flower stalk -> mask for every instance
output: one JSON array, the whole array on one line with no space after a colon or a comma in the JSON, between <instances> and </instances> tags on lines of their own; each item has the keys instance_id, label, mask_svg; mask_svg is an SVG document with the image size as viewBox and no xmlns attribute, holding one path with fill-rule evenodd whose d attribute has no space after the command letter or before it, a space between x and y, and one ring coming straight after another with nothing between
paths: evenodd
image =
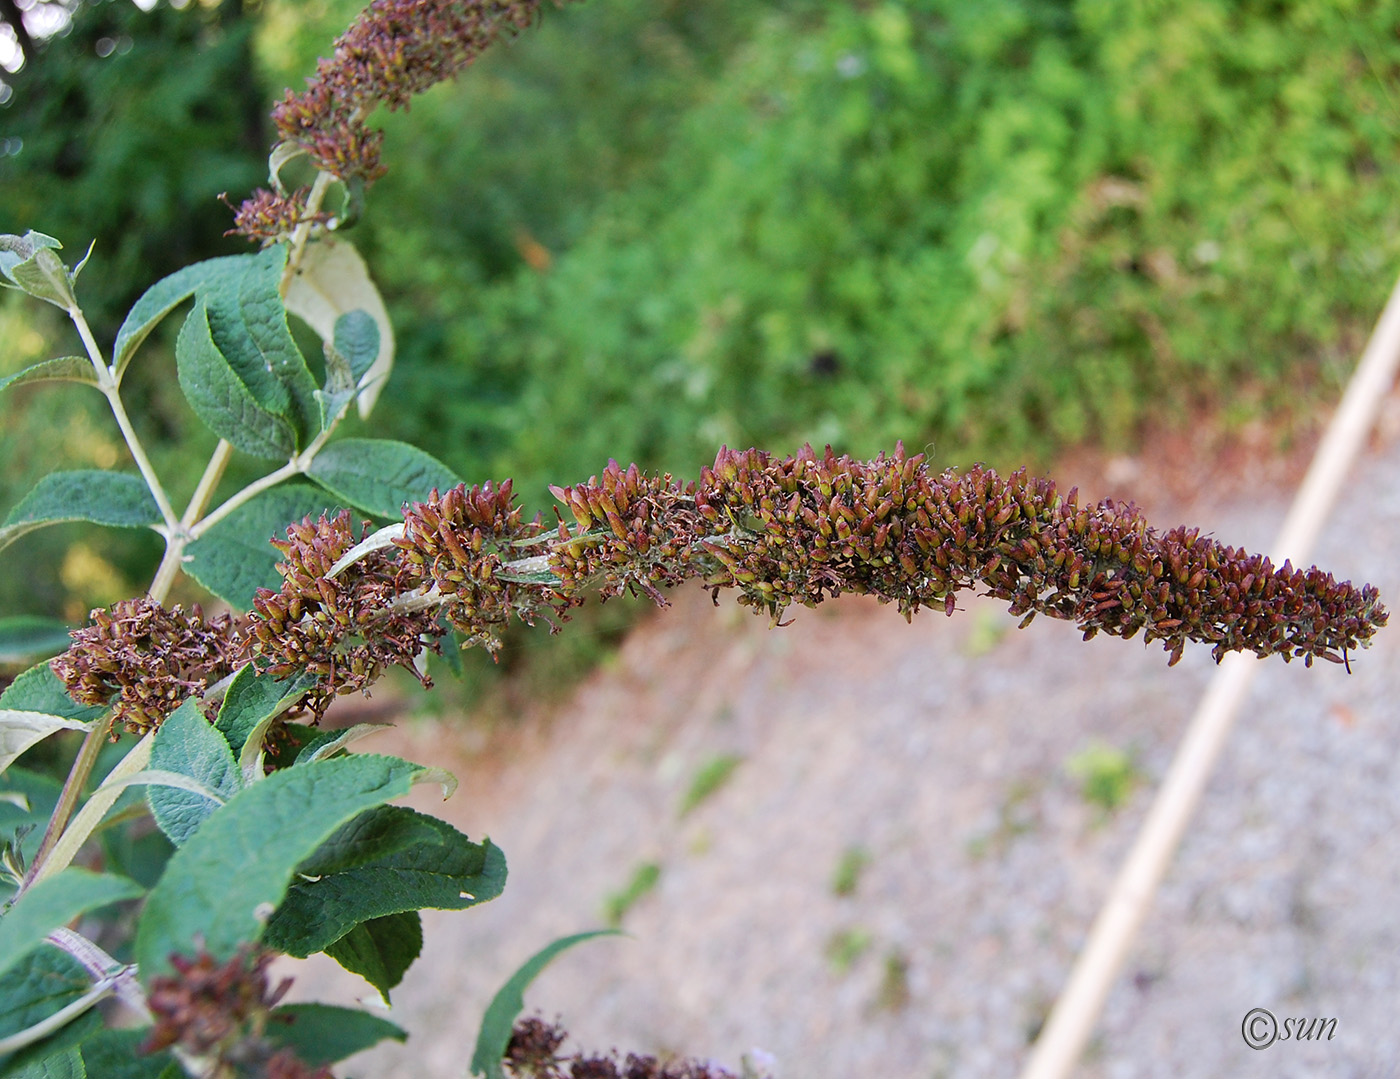
<instances>
[{"instance_id":1,"label":"flower stalk","mask_svg":"<svg viewBox=\"0 0 1400 1079\"><path fill-rule=\"evenodd\" d=\"M77 701L114 704L121 723L147 731L185 696L206 687L250 659L276 678L307 670L318 677L306 704L319 715L336 695L366 689L390 666L402 666L428 685L417 661L424 649L437 650L450 631L495 653L511 620L557 628L588 595L644 594L665 605L664 589L695 578L714 594L734 587L742 603L779 625L792 603L812 606L844 593L872 595L910 617L923 606L954 613L958 593L975 588L1001 599L1027 624L1038 614L1075 622L1087 640L1099 633L1161 642L1174 665L1190 641L1208 644L1216 661L1233 651L1345 663L1388 619L1375 590L1220 544L1190 528L1156 532L1133 505L1108 501L1081 505L1075 489L1062 496L1053 481L977 468L935 474L901 447L867 462L805 448L792 458L724 448L694 484L611 464L588 482L551 490L563 505L554 527L523 518L510 483L457 488L406 507L403 527L359 546L349 513L293 525L280 542L282 588L260 591L246 620L206 623L200 615L124 606L81 632L55 667Z\"/></svg>"}]
</instances>

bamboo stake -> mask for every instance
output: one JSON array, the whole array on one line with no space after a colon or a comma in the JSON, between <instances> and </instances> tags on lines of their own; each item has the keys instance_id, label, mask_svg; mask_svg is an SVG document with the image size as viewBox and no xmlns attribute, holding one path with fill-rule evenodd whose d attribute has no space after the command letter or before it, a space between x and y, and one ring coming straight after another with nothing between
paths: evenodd
<instances>
[{"instance_id":1,"label":"bamboo stake","mask_svg":"<svg viewBox=\"0 0 1400 1079\"><path fill-rule=\"evenodd\" d=\"M1251 655L1232 653L1224 658L1199 705L1133 847L1118 876L1070 976L1021 1075L1021 1079L1064 1079L1076 1066L1111 989L1211 775L1232 724L1254 678L1259 660ZM1349 469L1361 450L1400 365L1400 284L1396 284L1270 552L1276 565L1289 558L1296 565L1307 561Z\"/></svg>"}]
</instances>

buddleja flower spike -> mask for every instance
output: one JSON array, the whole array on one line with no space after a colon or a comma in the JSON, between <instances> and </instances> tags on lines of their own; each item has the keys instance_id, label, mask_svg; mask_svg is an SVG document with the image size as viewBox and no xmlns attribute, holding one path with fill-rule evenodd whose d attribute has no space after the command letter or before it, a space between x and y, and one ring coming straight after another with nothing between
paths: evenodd
<instances>
[{"instance_id":1,"label":"buddleja flower spike","mask_svg":"<svg viewBox=\"0 0 1400 1079\"><path fill-rule=\"evenodd\" d=\"M521 517L510 483L457 488L406 508L404 524L390 535L356 544L348 513L292 526L277 547L283 554L281 591L261 591L245 627L228 619L212 623L135 603L101 614L54 666L77 698L89 702L116 696L128 724L144 730L191 691L249 657L278 678L299 670L318 676L308 704L318 715L336 694L367 688L388 666L401 665L426 680L417 661L451 630L495 652L507 622L546 620L554 630L593 588L604 597L632 591L666 603L661 589L697 577L714 593L734 587L743 603L779 622L786 608L852 592L894 603L907 618L925 605L953 613L958 592L975 588L1006 601L1025 626L1037 614L1075 622L1087 639L1099 633L1161 642L1175 664L1189 641L1209 644L1217 661L1229 650L1342 663L1388 620L1376 590L1226 546L1184 527L1157 533L1134 506L1107 501L1081 506L1075 489L1061 497L1053 481L982 468L934 474L901 447L867 462L805 448L792 458L724 448L694 484L613 463L586 483L552 489L569 516L552 529Z\"/></svg>"},{"instance_id":2,"label":"buddleja flower spike","mask_svg":"<svg viewBox=\"0 0 1400 1079\"><path fill-rule=\"evenodd\" d=\"M407 109L413 96L457 75L491 44L529 25L537 15L543 0L493 0L466 4L458 0L375 0L335 43L332 57L321 59L304 92L287 92L271 114L282 143L272 156L274 177L280 163L303 152L318 170L345 183L352 206L386 170L381 159L383 135L366 123L374 108ZM277 240L302 221L326 219L308 203L307 191L259 190L237 211L235 232L262 241Z\"/></svg>"}]
</instances>

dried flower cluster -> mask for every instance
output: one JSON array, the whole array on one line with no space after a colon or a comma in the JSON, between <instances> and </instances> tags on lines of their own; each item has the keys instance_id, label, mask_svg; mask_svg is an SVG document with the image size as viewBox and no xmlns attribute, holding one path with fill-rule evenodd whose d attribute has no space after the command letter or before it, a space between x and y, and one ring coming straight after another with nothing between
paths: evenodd
<instances>
[{"instance_id":1,"label":"dried flower cluster","mask_svg":"<svg viewBox=\"0 0 1400 1079\"><path fill-rule=\"evenodd\" d=\"M1303 571L1216 542L1188 528L1157 534L1134 506L1106 501L1081 508L1076 489L1061 498L1053 482L1016 473L1006 479L984 467L932 476L919 455L906 457L902 447L866 463L828 452L819 460L808 446L795 457L777 460L759 451L720 451L713 469L704 470L694 504L710 527L736 529L741 539L724 545L701 541L724 568L706 579L714 587L738 585L744 602L778 616L791 601L812 605L847 590L895 602L907 617L923 605L940 603L951 614L956 592L980 584L1028 621L1037 613L1077 622L1087 639L1100 632L1130 638L1142 629L1146 641L1161 640L1175 664L1188 640L1210 643L1217 661L1229 650L1343 662L1347 651L1365 643L1387 618L1374 587L1354 588L1315 568Z\"/></svg>"},{"instance_id":2,"label":"dried flower cluster","mask_svg":"<svg viewBox=\"0 0 1400 1079\"><path fill-rule=\"evenodd\" d=\"M51 664L74 700L91 706L112 703L117 719L133 732L142 733L155 727L184 700L235 671L246 659L247 640L240 625L227 614L206 621L198 604L187 613L179 606L167 610L153 600L142 597L114 603L110 609L91 611L92 626L73 632L74 644Z\"/></svg>"},{"instance_id":3,"label":"dried flower cluster","mask_svg":"<svg viewBox=\"0 0 1400 1079\"><path fill-rule=\"evenodd\" d=\"M311 212L307 204L309 189L304 187L288 194L281 194L265 189L258 189L234 210L234 227L225 235L241 235L253 240L274 242L291 234L297 226L304 223L323 224L329 221L332 215L321 211Z\"/></svg>"},{"instance_id":4,"label":"dried flower cluster","mask_svg":"<svg viewBox=\"0 0 1400 1079\"><path fill-rule=\"evenodd\" d=\"M393 600L401 591L394 581L394 568L381 559L359 561L346 573L334 578L327 576L332 566L355 542L350 513L344 510L334 518L290 525L285 540L271 540L285 558L277 567L284 580L281 591L258 590L250 623L253 656L261 669L279 679L305 670L319 679L306 704L318 717L335 695L366 689L390 666L402 666L430 685L413 663L428 641L441 634L428 613L395 611Z\"/></svg>"},{"instance_id":5,"label":"dried flower cluster","mask_svg":"<svg viewBox=\"0 0 1400 1079\"><path fill-rule=\"evenodd\" d=\"M279 138L305 149L316 167L348 183L369 186L386 171L381 159L382 134L368 127L366 120L377 106L406 110L413 96L456 75L495 41L528 25L536 16L542 0L375 0L337 40L332 58L319 60L316 73L300 95L288 91L272 113ZM305 192L282 194L260 190L238 211L235 232L260 240L276 239L305 217Z\"/></svg>"},{"instance_id":6,"label":"dried flower cluster","mask_svg":"<svg viewBox=\"0 0 1400 1079\"><path fill-rule=\"evenodd\" d=\"M275 988L268 987L267 969L275 953L244 949L222 965L206 952L195 957L171 956L175 974L152 978L146 1001L156 1021L142 1051L150 1053L174 1046L209 1064L208 1074L266 1077L270 1079L332 1079L330 1068L306 1066L290 1049L277 1049L265 1036L272 1010L290 986L291 978L285 979Z\"/></svg>"},{"instance_id":7,"label":"dried flower cluster","mask_svg":"<svg viewBox=\"0 0 1400 1079\"><path fill-rule=\"evenodd\" d=\"M514 502L510 479L499 486L459 487L412 507L405 515L405 535L394 543L399 550L397 584L402 592L430 593L442 600L449 623L472 645L482 645L494 653L500 646L499 633L513 616L531 625L551 602L560 609L568 604L549 590L532 592L527 581L504 572L505 563L525 549L537 545L543 529L537 520L525 522ZM552 577L546 573L543 579L552 583Z\"/></svg>"},{"instance_id":8,"label":"dried flower cluster","mask_svg":"<svg viewBox=\"0 0 1400 1079\"><path fill-rule=\"evenodd\" d=\"M185 697L250 658L278 677L306 669L319 677L308 705L318 714L336 694L365 689L391 664L416 671L415 658L454 628L469 643L496 650L509 620L559 622L595 586L605 597L631 590L665 603L660 589L698 576L711 591L734 586L745 604L779 622L786 608L852 592L895 603L907 618L924 605L953 613L957 592L979 586L1029 621L1037 613L1076 622L1087 639L1100 632L1161 642L1175 664L1189 640L1210 644L1216 660L1229 650L1342 662L1387 622L1376 591L1231 548L1183 527L1158 534L1132 505L1109 502L1080 506L1075 489L1061 497L1052 481L978 468L934 474L902 448L867 462L805 448L793 458L724 448L695 484L611 464L587 483L552 489L572 518L552 528L522 518L509 483L455 489L406 508L403 536L329 577L332 565L356 543L349 514L292 526L281 542L283 589L260 592L244 631L227 619L214 624L139 600L117 605L75 636L74 647L54 664L76 698L97 703L117 692L123 720L143 730Z\"/></svg>"},{"instance_id":9,"label":"dried flower cluster","mask_svg":"<svg viewBox=\"0 0 1400 1079\"><path fill-rule=\"evenodd\" d=\"M559 1025L548 1023L537 1017L517 1021L503 1062L508 1073L518 1079L736 1079L732 1073L713 1063L689 1060L661 1061L649 1055L629 1054L621 1060L615 1051L607 1055L576 1054L570 1057L559 1056L559 1049L569 1036Z\"/></svg>"},{"instance_id":10,"label":"dried flower cluster","mask_svg":"<svg viewBox=\"0 0 1400 1079\"><path fill-rule=\"evenodd\" d=\"M552 546L549 562L565 595L574 596L581 587L596 581L604 598L628 591L643 593L664 604L659 587L674 585L696 574L696 558L725 559L724 546L702 542L716 531L699 512L695 484L681 485L667 475L649 477L632 464L624 471L611 461L601 477L592 477L588 483L564 488L551 487L552 492L570 511L575 523L573 530L560 521L557 543Z\"/></svg>"}]
</instances>

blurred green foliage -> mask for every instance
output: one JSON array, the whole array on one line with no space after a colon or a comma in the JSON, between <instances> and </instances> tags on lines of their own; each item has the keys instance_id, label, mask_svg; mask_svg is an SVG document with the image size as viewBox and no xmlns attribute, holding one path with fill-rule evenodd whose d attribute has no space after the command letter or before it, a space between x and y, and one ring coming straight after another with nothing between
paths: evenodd
<instances>
[{"instance_id":1,"label":"blurred green foliage","mask_svg":"<svg viewBox=\"0 0 1400 1079\"><path fill-rule=\"evenodd\" d=\"M1065 768L1068 774L1079 782L1083 799L1105 816L1124 805L1144 778L1133 753L1098 741L1092 741L1066 761Z\"/></svg>"},{"instance_id":2,"label":"blurred green foliage","mask_svg":"<svg viewBox=\"0 0 1400 1079\"><path fill-rule=\"evenodd\" d=\"M428 153L396 154L396 172L375 195L370 227L382 265L416 270L424 284L403 324L406 354L431 358L399 383L401 434L446 438L464 475L516 474L528 497L550 477L585 475L613 455L692 474L720 442L787 449L806 439L868 454L901 438L953 462L978 456L1005 463L1086 439L1124 445L1147 418L1184 421L1203 405L1251 416L1334 379L1383 299L1400 258L1396 76L1400 58L1396 3L922 3L746 5L721 62L673 61L693 39L671 32L667 5L595 4L563 16L432 103L430 121L411 120ZM619 162L582 136L529 139L515 187L494 181L517 150L505 134L477 144L465 129L537 131L547 115L569 132L605 131L632 107L618 72L637 64L637 41L653 41L671 96L637 94L647 159ZM464 186L448 164L458 152L474 160ZM469 255L455 241L464 233L495 237ZM607 20L637 35L609 42L596 27ZM498 273L510 237L519 249L514 272ZM623 185L600 196L579 171ZM582 227L570 208L598 200Z\"/></svg>"},{"instance_id":3,"label":"blurred green foliage","mask_svg":"<svg viewBox=\"0 0 1400 1079\"><path fill-rule=\"evenodd\" d=\"M236 0L176 10L162 4L147 14L128 0L88 0L78 10L67 33L44 43L37 57L13 78L15 94L0 114L0 136L19 150L0 157L0 227L13 233L35 228L63 240L74 260L95 239L94 263L83 280L82 303L100 338L113 333L130 303L156 279L199 259L247 249L241 241L222 236L230 226L228 209L216 199L222 190L238 197L263 177L268 132L266 96L253 72L252 34L256 26Z\"/></svg>"},{"instance_id":4,"label":"blurred green foliage","mask_svg":"<svg viewBox=\"0 0 1400 1079\"><path fill-rule=\"evenodd\" d=\"M1285 415L1333 391L1400 266L1400 1L1354 0L1119 2L1112 0L593 0L545 11L540 25L384 122L390 173L370 194L366 219L353 233L389 300L399 338L398 367L376 415L377 432L421 444L472 480L510 476L531 508L547 508L546 483L583 479L613 457L692 476L722 442L788 451L806 439L865 455L902 440L944 462L1041 460L1069 442L1129 447L1147 423L1188 424L1204 409L1227 423ZM74 247L100 237L82 294L112 319L134 293L176 265L220 251L229 217L214 193L244 194L263 174L267 106L285 84L297 86L359 7L356 0L230 0L144 14L125 0L91 0L66 38L52 40L0 114L0 135L23 134L24 152L0 160L0 230L43 229ZM63 434L77 390L37 388L0 401L4 507L62 455L105 454ZM145 435L173 455L187 431L158 342L143 360ZM4 305L5 340L73 350L45 317ZM121 574L139 583L143 551L125 554ZM6 585L4 609L53 609L19 597ZM6 346L0 372L32 358ZM188 489L203 460L185 451ZM131 44L97 56L100 39Z\"/></svg>"},{"instance_id":5,"label":"blurred green foliage","mask_svg":"<svg viewBox=\"0 0 1400 1079\"><path fill-rule=\"evenodd\" d=\"M268 133L266 95L253 75L253 21L234 0L212 7L195 4L182 11L163 5L146 14L128 0L91 0L79 7L67 32L40 43L37 56L13 77L13 94L0 115L0 232L22 233L31 227L62 239L68 262L77 262L91 241L95 254L81 280L80 296L100 342L109 342L129 305L155 280L199 259L246 250L246 243L223 236L231 215L217 197L225 189L238 196L263 177ZM160 553L159 539L151 535L66 525L61 531L25 539L5 554L29 572L0 576L0 612L58 613L80 621L89 609L145 588ZM24 387L0 396L0 508L6 513L41 476L59 466L111 468L126 456L103 400L90 390L61 384ZM202 465L185 438L200 426L189 421L168 359L134 366L125 386L137 427L165 474L184 479L174 486L188 494ZM9 293L0 298L0 376L54 355L82 353L77 336L59 314Z\"/></svg>"}]
</instances>

